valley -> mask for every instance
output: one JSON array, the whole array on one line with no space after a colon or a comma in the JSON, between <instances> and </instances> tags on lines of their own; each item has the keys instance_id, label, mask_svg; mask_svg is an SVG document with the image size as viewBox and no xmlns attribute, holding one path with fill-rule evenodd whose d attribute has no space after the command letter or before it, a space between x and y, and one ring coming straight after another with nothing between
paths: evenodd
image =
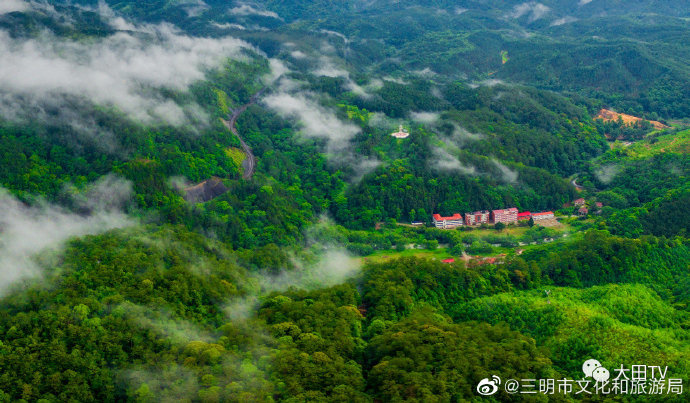
<instances>
[{"instance_id":1,"label":"valley","mask_svg":"<svg viewBox=\"0 0 690 403\"><path fill-rule=\"evenodd\" d=\"M646 1L508 0L499 2L434 0L253 1L12 0L0 3L0 322L0 402L158 402L400 402L523 401L508 388L507 380L589 382L591 397L562 390L535 392L533 401L684 401L690 376L690 217L689 213L690 9L683 0ZM619 380L601 378L601 371L644 365L651 373L631 391L594 396ZM585 362L597 362L597 377L582 371ZM663 380L651 375L664 367Z\"/></svg>"}]
</instances>

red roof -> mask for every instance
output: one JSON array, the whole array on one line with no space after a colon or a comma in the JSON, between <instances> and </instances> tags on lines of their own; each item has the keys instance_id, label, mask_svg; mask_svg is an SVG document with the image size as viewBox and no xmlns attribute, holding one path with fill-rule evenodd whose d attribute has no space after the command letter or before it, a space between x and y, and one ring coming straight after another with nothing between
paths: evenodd
<instances>
[{"instance_id":1,"label":"red roof","mask_svg":"<svg viewBox=\"0 0 690 403\"><path fill-rule=\"evenodd\" d=\"M461 214L457 213L452 216L448 217L443 217L439 215L441 214L433 214L433 218L437 221L456 220L460 220L462 219Z\"/></svg>"},{"instance_id":2,"label":"red roof","mask_svg":"<svg viewBox=\"0 0 690 403\"><path fill-rule=\"evenodd\" d=\"M528 211L519 213L518 214L519 219L521 217L528 217L532 214Z\"/></svg>"},{"instance_id":3,"label":"red roof","mask_svg":"<svg viewBox=\"0 0 690 403\"><path fill-rule=\"evenodd\" d=\"M453 258L450 258L442 260L443 263L451 263L455 262L455 259Z\"/></svg>"},{"instance_id":4,"label":"red roof","mask_svg":"<svg viewBox=\"0 0 690 403\"><path fill-rule=\"evenodd\" d=\"M514 207L510 208L493 210L493 213L496 214L506 213L513 212L517 213L518 211L518 209Z\"/></svg>"},{"instance_id":5,"label":"red roof","mask_svg":"<svg viewBox=\"0 0 690 403\"><path fill-rule=\"evenodd\" d=\"M538 216L549 215L553 215L554 213L550 211L546 211L548 212L533 213L532 216Z\"/></svg>"}]
</instances>

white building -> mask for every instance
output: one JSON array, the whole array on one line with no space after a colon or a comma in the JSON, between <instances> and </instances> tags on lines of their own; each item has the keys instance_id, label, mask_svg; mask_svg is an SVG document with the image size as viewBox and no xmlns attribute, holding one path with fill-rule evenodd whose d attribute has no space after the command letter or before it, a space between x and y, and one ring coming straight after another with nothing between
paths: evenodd
<instances>
[{"instance_id":1,"label":"white building","mask_svg":"<svg viewBox=\"0 0 690 403\"><path fill-rule=\"evenodd\" d=\"M392 133L391 134L392 136L397 138L400 139L407 138L409 135L409 133L405 131L404 130L402 125L400 125L399 128L398 132Z\"/></svg>"},{"instance_id":2,"label":"white building","mask_svg":"<svg viewBox=\"0 0 690 403\"><path fill-rule=\"evenodd\" d=\"M444 229L450 229L458 227L463 225L463 219L461 214L457 213L452 216L448 217L443 217L438 214L433 214L433 220L434 224L437 228Z\"/></svg>"},{"instance_id":3,"label":"white building","mask_svg":"<svg viewBox=\"0 0 690 403\"><path fill-rule=\"evenodd\" d=\"M546 211L548 212L533 213L531 218L535 221L549 219L553 219L554 217L554 213L550 211Z\"/></svg>"}]
</instances>

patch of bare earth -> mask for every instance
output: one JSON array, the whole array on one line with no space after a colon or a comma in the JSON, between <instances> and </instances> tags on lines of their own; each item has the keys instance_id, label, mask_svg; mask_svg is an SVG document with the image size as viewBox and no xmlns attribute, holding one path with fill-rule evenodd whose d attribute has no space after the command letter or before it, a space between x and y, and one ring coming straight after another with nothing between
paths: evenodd
<instances>
[{"instance_id":1,"label":"patch of bare earth","mask_svg":"<svg viewBox=\"0 0 690 403\"><path fill-rule=\"evenodd\" d=\"M625 125L633 125L638 122L644 121L644 119L630 115L626 114L618 113L614 111L606 109L601 109L598 114L594 119L601 119L605 121L617 121L620 117ZM655 129L659 130L670 127L660 122L656 121L648 121Z\"/></svg>"}]
</instances>

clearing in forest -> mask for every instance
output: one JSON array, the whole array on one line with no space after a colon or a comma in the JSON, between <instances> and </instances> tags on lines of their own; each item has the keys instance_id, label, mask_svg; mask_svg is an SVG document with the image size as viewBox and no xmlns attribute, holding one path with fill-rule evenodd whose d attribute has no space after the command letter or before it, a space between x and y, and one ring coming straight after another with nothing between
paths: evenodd
<instances>
[{"instance_id":1,"label":"clearing in forest","mask_svg":"<svg viewBox=\"0 0 690 403\"><path fill-rule=\"evenodd\" d=\"M601 119L605 121L617 121L620 117L625 125L632 125L636 123L644 120L644 119L630 115L616 112L611 110L605 109L601 109L598 114L594 119ZM656 121L648 121L656 130L660 130L669 127L660 122Z\"/></svg>"}]
</instances>

